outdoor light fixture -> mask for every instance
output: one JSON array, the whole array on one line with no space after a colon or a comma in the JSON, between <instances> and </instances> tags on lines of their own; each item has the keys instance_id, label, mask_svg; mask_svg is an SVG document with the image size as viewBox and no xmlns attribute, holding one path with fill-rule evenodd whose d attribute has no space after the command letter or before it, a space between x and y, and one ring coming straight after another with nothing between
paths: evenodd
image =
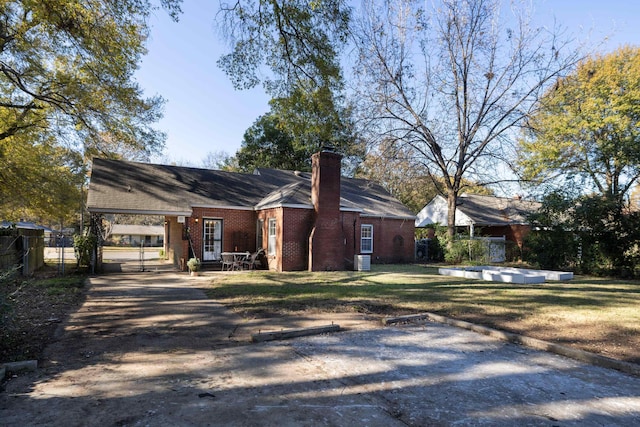
<instances>
[{"instance_id":1,"label":"outdoor light fixture","mask_svg":"<svg viewBox=\"0 0 640 427\"><path fill-rule=\"evenodd\" d=\"M195 219L195 223L198 223L199 220L200 219L196 217Z\"/></svg>"}]
</instances>

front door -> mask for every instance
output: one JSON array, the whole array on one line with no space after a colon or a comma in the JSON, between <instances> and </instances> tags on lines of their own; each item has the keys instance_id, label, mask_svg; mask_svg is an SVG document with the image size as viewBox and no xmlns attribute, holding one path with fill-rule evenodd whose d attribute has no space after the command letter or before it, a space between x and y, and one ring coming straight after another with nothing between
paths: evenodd
<instances>
[{"instance_id":1,"label":"front door","mask_svg":"<svg viewBox=\"0 0 640 427\"><path fill-rule=\"evenodd\" d=\"M223 221L220 219L203 219L204 223L203 240L203 261L216 261L221 259L222 245L222 225Z\"/></svg>"}]
</instances>

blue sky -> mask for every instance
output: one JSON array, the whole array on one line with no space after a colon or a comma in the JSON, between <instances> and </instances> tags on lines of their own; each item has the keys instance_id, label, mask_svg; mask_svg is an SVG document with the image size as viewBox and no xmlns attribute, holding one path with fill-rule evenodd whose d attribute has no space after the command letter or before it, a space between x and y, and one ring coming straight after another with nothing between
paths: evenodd
<instances>
[{"instance_id":1,"label":"blue sky","mask_svg":"<svg viewBox=\"0 0 640 427\"><path fill-rule=\"evenodd\" d=\"M148 95L160 95L167 100L164 117L155 127L167 133L167 138L164 157L151 160L162 163L172 162L200 166L207 153L224 151L233 155L241 144L244 132L262 114L268 111L268 98L261 88L245 91L236 91L225 74L216 65L216 60L228 50L214 26L218 0L185 0L180 21L176 24L161 10L156 11L151 19L152 30L147 53L135 77ZM599 50L610 51L622 44L640 45L640 32L637 19L640 14L640 3L635 0L538 0L533 2L539 22L552 24L554 18L579 38L591 40L594 44L609 35L613 37Z\"/></svg>"}]
</instances>

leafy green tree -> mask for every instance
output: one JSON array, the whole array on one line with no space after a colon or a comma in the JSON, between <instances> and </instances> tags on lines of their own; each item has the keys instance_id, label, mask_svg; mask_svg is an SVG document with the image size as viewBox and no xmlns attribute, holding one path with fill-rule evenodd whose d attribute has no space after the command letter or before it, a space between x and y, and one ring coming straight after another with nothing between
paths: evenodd
<instances>
[{"instance_id":1,"label":"leafy green tree","mask_svg":"<svg viewBox=\"0 0 640 427\"><path fill-rule=\"evenodd\" d=\"M640 214L636 212L629 212L620 208L619 204L612 198L596 195L594 196L581 196L577 201L573 218L574 230L579 235L582 249L581 260L581 268L586 272L601 275L612 275L622 277L630 277L636 274L635 269L639 266L638 247L640 243Z\"/></svg>"},{"instance_id":2,"label":"leafy green tree","mask_svg":"<svg viewBox=\"0 0 640 427\"><path fill-rule=\"evenodd\" d=\"M631 206L632 192L640 177L640 49L624 46L607 55L596 55L581 62L572 74L557 81L556 85L545 93L538 110L529 118L527 133L520 143L521 156L519 163L523 176L534 183L554 181L564 184L578 181L582 194L572 200L573 207L564 214L567 218L565 228L572 231L579 239L582 246L581 268L586 272L601 274L632 275L638 263L637 247L640 242L638 211Z\"/></svg>"},{"instance_id":3,"label":"leafy green tree","mask_svg":"<svg viewBox=\"0 0 640 427\"><path fill-rule=\"evenodd\" d=\"M53 224L68 223L76 219L74 215L82 209L82 186L86 177L86 171L81 155L57 144L50 138L41 139L34 128L29 131L0 140L0 156L4 159L0 164L0 179L2 190L0 190L0 215L3 219L16 221L23 218L37 219L43 222Z\"/></svg>"},{"instance_id":4,"label":"leafy green tree","mask_svg":"<svg viewBox=\"0 0 640 427\"><path fill-rule=\"evenodd\" d=\"M77 262L77 267L87 267L91 266L91 257L92 251L95 247L97 242L97 237L93 234L88 233L83 235L78 234L74 236L73 245L76 258Z\"/></svg>"},{"instance_id":5,"label":"leafy green tree","mask_svg":"<svg viewBox=\"0 0 640 427\"><path fill-rule=\"evenodd\" d=\"M321 90L310 93L301 89L295 91L290 96L270 100L271 111L257 119L245 133L242 145L234 158L240 170L248 172L260 167L307 171L311 170L311 155L324 147L330 147L343 155L343 164L346 168L345 174L350 175L355 167L361 160L364 148L355 134L355 128L350 118L350 111L336 106L331 91Z\"/></svg>"},{"instance_id":6,"label":"leafy green tree","mask_svg":"<svg viewBox=\"0 0 640 427\"><path fill-rule=\"evenodd\" d=\"M579 267L579 260L578 256L579 244L578 237L574 232L573 219L571 213L575 206L574 199L563 193L555 191L544 196L540 209L529 216L528 221L534 228L530 234L525 238L524 251L524 259L532 264L544 269L575 269Z\"/></svg>"},{"instance_id":7,"label":"leafy green tree","mask_svg":"<svg viewBox=\"0 0 640 427\"><path fill-rule=\"evenodd\" d=\"M278 117L278 127L291 136L295 151L307 157L325 147L330 147L344 156L343 163L348 169L347 174L350 175L355 166L361 161L364 153L364 145L358 136L352 117L352 108L344 105L345 101L340 97L336 97L334 93L326 87L315 89L303 83L296 84L293 90L287 96L275 98L270 101L272 114Z\"/></svg>"},{"instance_id":8,"label":"leafy green tree","mask_svg":"<svg viewBox=\"0 0 640 427\"><path fill-rule=\"evenodd\" d=\"M324 87L333 90L342 81L339 53L347 40L350 11L345 0L237 0L229 3L221 3L218 16L218 25L225 39L230 43L232 51L219 59L218 64L227 74L236 88L245 89L254 87L261 83L274 98L295 92L295 86L300 82L308 82L313 90ZM270 72L261 72L265 66Z\"/></svg>"},{"instance_id":9,"label":"leafy green tree","mask_svg":"<svg viewBox=\"0 0 640 427\"><path fill-rule=\"evenodd\" d=\"M607 275L630 277L639 273L640 259L639 245L640 241L640 212L622 210L612 199L598 195L581 195L577 197L558 191L554 191L544 196L541 208L528 219L535 228L525 242L526 260L545 269L572 269L586 274Z\"/></svg>"},{"instance_id":10,"label":"leafy green tree","mask_svg":"<svg viewBox=\"0 0 640 427\"><path fill-rule=\"evenodd\" d=\"M520 156L519 164L525 179L538 182L555 178L576 179L585 184L586 189L613 201L621 209L640 176L640 49L626 46L606 55L596 55L581 62L573 74L558 80L554 86L547 91L541 101L540 108L528 119L528 132L520 142Z\"/></svg>"},{"instance_id":11,"label":"leafy green tree","mask_svg":"<svg viewBox=\"0 0 640 427\"><path fill-rule=\"evenodd\" d=\"M145 49L145 42L148 35L147 19L152 7L147 1L125 0L99 0L88 2L80 2L69 0L17 0L1 2L0 11L0 107L4 121L0 125L0 138L11 136L27 128L38 127L40 132L47 132L66 145L71 141L93 152L104 150L104 135L147 152L159 149L164 135L149 126L159 118L162 99L158 97L144 98L141 89L133 79L133 74ZM179 0L164 0L163 2L175 17L179 10Z\"/></svg>"},{"instance_id":12,"label":"leafy green tree","mask_svg":"<svg viewBox=\"0 0 640 427\"><path fill-rule=\"evenodd\" d=\"M218 64L227 74L236 88L245 89L262 84L271 98L271 119L258 121L249 131L245 143L238 156L239 167L246 170L258 165L306 170L310 167L309 156L325 146L330 146L342 154L349 173L353 170L363 153L355 133L351 112L342 95L344 88L340 54L347 41L350 9L344 0L324 0L311 2L304 0L241 0L222 4L219 13L219 26L233 50L219 59ZM264 153L270 153L276 157L268 160ZM256 126L266 125L263 131L257 130ZM284 150L275 153L274 147ZM267 137L278 137L270 142ZM261 140L264 147L256 146Z\"/></svg>"},{"instance_id":13,"label":"leafy green tree","mask_svg":"<svg viewBox=\"0 0 640 427\"><path fill-rule=\"evenodd\" d=\"M292 170L310 170L310 154L306 150L295 147L293 136L283 129L278 116L271 113L259 117L245 133L241 148L236 154L237 162L241 171L250 172L259 167Z\"/></svg>"},{"instance_id":14,"label":"leafy green tree","mask_svg":"<svg viewBox=\"0 0 640 427\"><path fill-rule=\"evenodd\" d=\"M127 0L96 0L79 2L74 0L16 0L0 2L0 198L3 214L9 217L28 214L52 217L64 217L80 207L78 196L81 191L78 157L87 159L95 155L145 157L163 147L164 134L151 127L160 117L163 101L159 96L146 98L133 76L145 51L145 44L149 31L147 20L155 7L149 1ZM160 0L160 4L176 19L180 11L180 0Z\"/></svg>"}]
</instances>

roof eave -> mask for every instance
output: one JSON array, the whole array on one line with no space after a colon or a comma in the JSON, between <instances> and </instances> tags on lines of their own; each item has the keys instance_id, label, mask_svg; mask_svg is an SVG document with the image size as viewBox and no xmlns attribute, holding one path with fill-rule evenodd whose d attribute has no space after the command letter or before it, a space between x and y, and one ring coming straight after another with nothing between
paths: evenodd
<instances>
[{"instance_id":1,"label":"roof eave","mask_svg":"<svg viewBox=\"0 0 640 427\"><path fill-rule=\"evenodd\" d=\"M120 214L143 215L150 215L173 216L191 216L192 211L155 210L131 209L103 208L96 208L88 207L87 209L90 213L113 214Z\"/></svg>"},{"instance_id":2,"label":"roof eave","mask_svg":"<svg viewBox=\"0 0 640 427\"><path fill-rule=\"evenodd\" d=\"M218 209L241 210L250 210L250 211L254 210L254 207L250 206L231 205L213 204L192 204L191 207L194 208Z\"/></svg>"},{"instance_id":3,"label":"roof eave","mask_svg":"<svg viewBox=\"0 0 640 427\"><path fill-rule=\"evenodd\" d=\"M361 213L363 214L359 215L363 218L376 218L391 219L415 221L417 216L392 215L384 214L365 213Z\"/></svg>"},{"instance_id":4,"label":"roof eave","mask_svg":"<svg viewBox=\"0 0 640 427\"><path fill-rule=\"evenodd\" d=\"M276 208L283 208L306 209L313 209L313 205L307 204L290 204L275 202L276 203L271 203L263 205L256 206L254 209L257 211Z\"/></svg>"}]
</instances>

